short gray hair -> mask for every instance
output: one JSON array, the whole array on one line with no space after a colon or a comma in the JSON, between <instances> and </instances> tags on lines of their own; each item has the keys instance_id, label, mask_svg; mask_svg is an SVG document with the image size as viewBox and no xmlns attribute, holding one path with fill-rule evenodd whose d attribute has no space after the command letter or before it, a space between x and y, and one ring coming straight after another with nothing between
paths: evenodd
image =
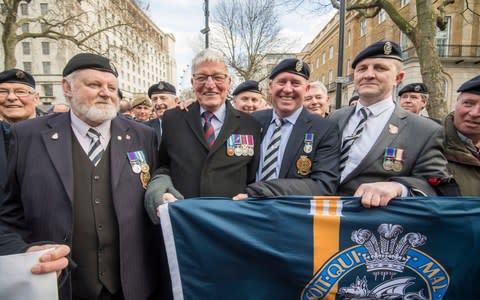
<instances>
[{"instance_id":1,"label":"short gray hair","mask_svg":"<svg viewBox=\"0 0 480 300\"><path fill-rule=\"evenodd\" d=\"M193 59L192 61L192 65L191 69L192 75L195 73L195 69L201 64L205 62L219 62L224 64L228 71L226 60L226 59L220 52L207 48L198 53Z\"/></svg>"},{"instance_id":2,"label":"short gray hair","mask_svg":"<svg viewBox=\"0 0 480 300\"><path fill-rule=\"evenodd\" d=\"M313 81L315 82L311 82L310 85L311 86L310 89L314 89L321 90L326 96L328 93L328 91L325 85L320 81Z\"/></svg>"}]
</instances>

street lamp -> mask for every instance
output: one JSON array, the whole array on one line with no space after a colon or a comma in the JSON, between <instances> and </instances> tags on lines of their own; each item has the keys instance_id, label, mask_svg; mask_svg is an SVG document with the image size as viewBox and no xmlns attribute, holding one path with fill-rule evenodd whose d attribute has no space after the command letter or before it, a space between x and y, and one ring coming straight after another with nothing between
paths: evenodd
<instances>
[{"instance_id":1,"label":"street lamp","mask_svg":"<svg viewBox=\"0 0 480 300\"><path fill-rule=\"evenodd\" d=\"M339 19L339 41L338 58L337 75L336 100L336 109L341 108L342 92L342 83L346 83L346 79L342 77L343 73L344 46L345 18L345 0L340 0Z\"/></svg>"},{"instance_id":2,"label":"street lamp","mask_svg":"<svg viewBox=\"0 0 480 300\"><path fill-rule=\"evenodd\" d=\"M208 0L204 0L204 6L205 24L205 28L200 31L201 33L205 35L205 48L208 48L209 46L209 41L208 37L210 29L209 26L209 19L208 21L209 15L209 2Z\"/></svg>"}]
</instances>

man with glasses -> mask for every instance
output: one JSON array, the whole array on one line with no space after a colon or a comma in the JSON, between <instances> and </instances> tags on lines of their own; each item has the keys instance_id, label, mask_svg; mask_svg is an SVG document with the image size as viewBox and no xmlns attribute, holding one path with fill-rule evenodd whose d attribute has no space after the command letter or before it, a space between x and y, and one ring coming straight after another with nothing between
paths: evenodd
<instances>
[{"instance_id":1,"label":"man with glasses","mask_svg":"<svg viewBox=\"0 0 480 300\"><path fill-rule=\"evenodd\" d=\"M39 101L39 94L35 90L35 81L32 75L20 69L9 69L0 73L0 114L3 119L0 123L0 204L3 202L7 175L7 157L10 135L10 126L17 122L28 119L35 118L36 114L36 107Z\"/></svg>"},{"instance_id":2,"label":"man with glasses","mask_svg":"<svg viewBox=\"0 0 480 300\"><path fill-rule=\"evenodd\" d=\"M234 109L226 99L231 85L231 80L225 59L221 54L210 49L205 49L196 55L192 63L192 86L197 101L188 107L188 111L177 108L166 111L162 120L162 142L160 148L160 168L155 172L156 176L147 189L145 206L153 222L158 223L156 211L159 204L178 198L184 198L211 196L232 197L244 191L247 184L254 182L259 159L260 133L260 125L252 116Z\"/></svg>"}]
</instances>

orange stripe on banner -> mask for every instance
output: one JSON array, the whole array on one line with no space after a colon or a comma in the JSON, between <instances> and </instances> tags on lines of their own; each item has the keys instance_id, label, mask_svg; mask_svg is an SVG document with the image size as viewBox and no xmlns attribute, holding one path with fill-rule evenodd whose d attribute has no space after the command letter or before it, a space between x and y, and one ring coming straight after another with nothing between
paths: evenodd
<instances>
[{"instance_id":1,"label":"orange stripe on banner","mask_svg":"<svg viewBox=\"0 0 480 300\"><path fill-rule=\"evenodd\" d=\"M313 235L314 254L313 263L313 275L335 254L339 251L339 243L340 221L342 203L339 196L320 197L318 196L313 199L314 210ZM338 287L336 284L330 291L329 295L323 299L334 300Z\"/></svg>"}]
</instances>

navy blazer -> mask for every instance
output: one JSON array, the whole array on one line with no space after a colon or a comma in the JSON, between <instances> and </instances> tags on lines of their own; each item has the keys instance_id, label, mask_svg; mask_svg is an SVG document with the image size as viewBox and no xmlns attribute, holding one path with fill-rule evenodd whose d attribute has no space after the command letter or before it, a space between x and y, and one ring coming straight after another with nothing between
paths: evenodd
<instances>
[{"instance_id":1,"label":"navy blazer","mask_svg":"<svg viewBox=\"0 0 480 300\"><path fill-rule=\"evenodd\" d=\"M158 144L162 143L161 142L162 133L161 126L161 119L156 118L143 123L153 128L154 129L157 136Z\"/></svg>"},{"instance_id":2,"label":"navy blazer","mask_svg":"<svg viewBox=\"0 0 480 300\"><path fill-rule=\"evenodd\" d=\"M263 182L259 182L249 185L248 192L250 196L304 195L335 195L339 179L339 162L340 140L339 131L337 125L333 122L312 113L303 108L293 128L286 147L280 169L279 179ZM273 110L269 109L256 112L252 114L262 125L263 129L262 140L270 125L273 117ZM311 167L307 175L297 164L301 158L305 161L305 155L311 163ZM312 133L314 137L311 152L305 150L305 137L306 133Z\"/></svg>"},{"instance_id":3,"label":"navy blazer","mask_svg":"<svg viewBox=\"0 0 480 300\"><path fill-rule=\"evenodd\" d=\"M70 113L62 113L20 122L12 126L11 146L9 154L7 192L6 200L0 208L0 219L3 223L0 238L8 238L10 249L26 249L27 244L48 241L70 245L72 241L74 178L72 152L72 141L75 137L71 128ZM158 284L160 268L155 262L159 254L155 252L155 242L160 236L147 217L143 204L144 190L138 174L133 173L127 157L127 152L143 150L145 154L147 162L152 170L157 166L157 146L155 133L152 129L133 121L117 117L111 122L110 157L112 198L119 227L120 263L120 275L125 299L147 299ZM69 282L60 289L61 299L70 299L71 290Z\"/></svg>"}]
</instances>

